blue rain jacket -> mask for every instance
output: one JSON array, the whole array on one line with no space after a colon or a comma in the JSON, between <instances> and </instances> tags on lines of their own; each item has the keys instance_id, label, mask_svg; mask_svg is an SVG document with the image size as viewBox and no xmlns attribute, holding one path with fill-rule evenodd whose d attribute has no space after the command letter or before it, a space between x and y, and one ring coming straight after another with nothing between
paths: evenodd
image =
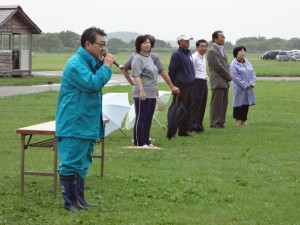
<instances>
[{"instance_id":1,"label":"blue rain jacket","mask_svg":"<svg viewBox=\"0 0 300 225\"><path fill-rule=\"evenodd\" d=\"M97 60L88 52L80 46L76 54L70 58L65 67L62 78L56 114L56 137L71 137L87 139L96 139L104 137L104 128L102 116L102 89L111 77L112 73L110 68L104 65L97 69L96 68L101 62Z\"/></svg>"},{"instance_id":2,"label":"blue rain jacket","mask_svg":"<svg viewBox=\"0 0 300 225\"><path fill-rule=\"evenodd\" d=\"M246 59L243 60L245 60L245 64L244 65L238 62L236 58L234 58L230 66L231 72L233 76L232 91L233 98L232 102L232 106L235 107L239 107L243 105L255 105L256 103L254 92L254 88L256 81L256 77L254 69L251 63ZM247 87L248 82L254 86L251 88L247 88Z\"/></svg>"}]
</instances>

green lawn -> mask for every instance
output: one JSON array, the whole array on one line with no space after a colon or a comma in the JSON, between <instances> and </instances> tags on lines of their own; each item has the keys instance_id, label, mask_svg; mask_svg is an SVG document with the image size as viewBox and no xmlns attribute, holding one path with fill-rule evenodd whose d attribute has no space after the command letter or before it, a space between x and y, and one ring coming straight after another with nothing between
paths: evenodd
<instances>
[{"instance_id":1,"label":"green lawn","mask_svg":"<svg viewBox=\"0 0 300 225\"><path fill-rule=\"evenodd\" d=\"M131 145L131 131L126 131L127 137L118 130L107 137L105 146L106 154L104 177L99 177L99 160L95 159L88 176L86 195L89 200L100 202L100 207L74 213L65 211L62 207L63 203L62 197L53 198L52 189L52 177L25 176L25 196L22 200L19 196L20 180L20 137L14 132L17 128L48 121L55 119L55 111L58 92L49 92L0 98L0 133L1 137L0 154L1 181L0 186L0 224L92 224L177 225L299 225L300 217L300 124L300 106L299 81L258 81L255 90L257 105L250 108L248 126L232 126L232 110L229 104L225 129L208 129L208 121L209 103L205 119L205 132L191 137L177 137L169 141L165 136L165 132L157 123L153 122L150 136L155 140L154 144L162 148L161 150L137 150L120 148ZM52 151L47 149L29 149L26 153L26 170L48 171L52 169ZM104 87L104 92L132 92L129 86ZM157 119L166 127L166 110L157 114ZM160 90L169 90L165 84L159 84ZM100 152L100 146L96 146L96 150Z\"/></svg>"},{"instance_id":2,"label":"green lawn","mask_svg":"<svg viewBox=\"0 0 300 225\"><path fill-rule=\"evenodd\" d=\"M275 60L260 60L260 54L255 54L249 53L246 57L250 60L254 67L256 71L257 76L300 76L300 62L279 62ZM73 54L60 54L38 53L34 53L32 61L34 71L42 71L63 70L64 66L67 61ZM163 54L158 53L166 70L168 69L171 54L167 53L161 53ZM124 64L127 59L131 54L125 53L121 53L116 55L117 60L120 64ZM113 66L113 73L119 74L121 72L117 67ZM230 63L233 57L231 53L227 53Z\"/></svg>"},{"instance_id":3,"label":"green lawn","mask_svg":"<svg viewBox=\"0 0 300 225\"><path fill-rule=\"evenodd\" d=\"M37 75L30 77L0 77L0 87L3 86L30 86L34 85L53 84L59 84L61 81L61 77L59 76L35 76Z\"/></svg>"},{"instance_id":4,"label":"green lawn","mask_svg":"<svg viewBox=\"0 0 300 225\"><path fill-rule=\"evenodd\" d=\"M251 54L251 53L246 56L251 62L255 69L257 76L278 77L282 76L293 77L300 77L300 62L280 62L273 60L261 60L259 54ZM73 54L70 53L62 54L38 53L34 53L32 60L33 71L62 71L67 61ZM24 86L44 84L55 83L60 83L62 77L48 76L48 77L36 75L32 77L20 78L4 77L0 77L0 86ZM166 70L168 70L168 67L170 59L170 54L163 53L159 55ZM126 53L116 54L117 60L120 64L124 64L130 55ZM121 71L116 66L112 66L112 72L115 74L121 74ZM227 53L230 63L232 60L232 54Z\"/></svg>"}]
</instances>

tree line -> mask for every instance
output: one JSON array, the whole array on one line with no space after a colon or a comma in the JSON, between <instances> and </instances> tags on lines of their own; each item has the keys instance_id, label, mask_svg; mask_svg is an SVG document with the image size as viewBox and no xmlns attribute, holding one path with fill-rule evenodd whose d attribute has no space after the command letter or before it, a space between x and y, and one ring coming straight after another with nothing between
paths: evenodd
<instances>
[{"instance_id":1,"label":"tree line","mask_svg":"<svg viewBox=\"0 0 300 225\"><path fill-rule=\"evenodd\" d=\"M58 53L61 52L73 52L77 50L80 45L80 35L74 32L68 30L57 33L44 33L36 35L33 35L32 44L33 51L42 52ZM235 46L230 42L225 42L224 46L226 50L230 51L236 46L242 45L246 46L248 52L264 52L264 51L277 49L284 50L300 49L300 38L294 38L287 40L279 38L273 38L267 39L264 37L245 37L237 40ZM131 40L130 42L125 42L120 39L116 38L112 38L108 40L108 47L111 53L124 52L132 52L133 49L135 49L135 40ZM178 47L173 48L170 43L163 40L156 39L155 46L155 51L163 53L164 52L171 52ZM194 49L195 47L191 45L191 49ZM210 40L209 45L213 44Z\"/></svg>"},{"instance_id":2,"label":"tree line","mask_svg":"<svg viewBox=\"0 0 300 225\"><path fill-rule=\"evenodd\" d=\"M48 52L52 53L57 52L73 52L77 50L80 45L80 35L74 32L66 30L68 31L64 31L57 33L45 33L34 35L32 39L32 47L33 51L42 52ZM131 40L129 43L125 42L120 39L116 38L111 38L108 42L108 48L113 51L122 52L132 52L132 49L135 49L135 40ZM172 48L171 44L162 40L156 40L155 45L156 49L167 49L171 50Z\"/></svg>"}]
</instances>

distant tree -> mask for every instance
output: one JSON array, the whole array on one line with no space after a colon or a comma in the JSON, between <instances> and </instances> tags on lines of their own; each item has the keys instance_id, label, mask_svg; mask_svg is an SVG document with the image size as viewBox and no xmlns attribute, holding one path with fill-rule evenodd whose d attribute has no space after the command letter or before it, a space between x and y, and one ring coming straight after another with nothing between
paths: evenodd
<instances>
[{"instance_id":1,"label":"distant tree","mask_svg":"<svg viewBox=\"0 0 300 225\"><path fill-rule=\"evenodd\" d=\"M258 37L258 42L256 46L256 49L258 52L262 52L273 49L272 43L271 43L264 37Z\"/></svg>"},{"instance_id":2,"label":"distant tree","mask_svg":"<svg viewBox=\"0 0 300 225\"><path fill-rule=\"evenodd\" d=\"M119 48L123 48L127 46L127 45L128 44L120 39L116 38L112 38L108 40L108 46L109 48L113 48L117 49Z\"/></svg>"},{"instance_id":3,"label":"distant tree","mask_svg":"<svg viewBox=\"0 0 300 225\"><path fill-rule=\"evenodd\" d=\"M257 51L262 52L273 49L272 44L267 40L263 40L265 41L261 41L257 43L256 48Z\"/></svg>"},{"instance_id":4,"label":"distant tree","mask_svg":"<svg viewBox=\"0 0 300 225\"><path fill-rule=\"evenodd\" d=\"M77 33L70 31L66 30L68 31L63 31L58 34L59 39L61 40L65 48L70 48L68 49L76 50L80 45L80 35L77 34Z\"/></svg>"},{"instance_id":5,"label":"distant tree","mask_svg":"<svg viewBox=\"0 0 300 225\"><path fill-rule=\"evenodd\" d=\"M285 41L284 39L276 38L267 39L264 37L245 37L237 40L235 46L244 45L247 49L247 51L254 52L260 52L269 50L280 49L282 45Z\"/></svg>"},{"instance_id":6,"label":"distant tree","mask_svg":"<svg viewBox=\"0 0 300 225\"><path fill-rule=\"evenodd\" d=\"M287 50L300 49L300 39L298 38L293 38L289 40L288 40L283 43L282 48L283 50Z\"/></svg>"},{"instance_id":7,"label":"distant tree","mask_svg":"<svg viewBox=\"0 0 300 225\"><path fill-rule=\"evenodd\" d=\"M43 34L33 36L33 50L43 51L50 52L60 52L63 47L63 43L62 42L59 38L57 33L41 33Z\"/></svg>"},{"instance_id":8,"label":"distant tree","mask_svg":"<svg viewBox=\"0 0 300 225\"><path fill-rule=\"evenodd\" d=\"M107 36L109 39L114 38L120 39L125 42L127 43L134 39L141 34L134 32L110 32L112 33L107 33Z\"/></svg>"},{"instance_id":9,"label":"distant tree","mask_svg":"<svg viewBox=\"0 0 300 225\"><path fill-rule=\"evenodd\" d=\"M241 46L241 45L245 46L248 52L252 52L264 50L265 46L264 48L265 45L266 47L265 38L259 37L245 37L237 40L235 46ZM260 43L265 43L262 45L260 45ZM261 48L261 50L258 50L258 48ZM262 46L264 47L261 47Z\"/></svg>"},{"instance_id":10,"label":"distant tree","mask_svg":"<svg viewBox=\"0 0 300 225\"><path fill-rule=\"evenodd\" d=\"M286 40L279 38L272 38L270 39L269 40L270 44L271 42L272 48L273 49L281 49L281 48L283 44Z\"/></svg>"},{"instance_id":11,"label":"distant tree","mask_svg":"<svg viewBox=\"0 0 300 225\"><path fill-rule=\"evenodd\" d=\"M126 48L127 44L128 43L126 43L120 39L116 38L112 38L108 40L108 45L106 51L107 51L113 54L117 54L118 53L120 48Z\"/></svg>"},{"instance_id":12,"label":"distant tree","mask_svg":"<svg viewBox=\"0 0 300 225\"><path fill-rule=\"evenodd\" d=\"M127 44L127 48L130 48L135 50L135 39L133 39Z\"/></svg>"},{"instance_id":13,"label":"distant tree","mask_svg":"<svg viewBox=\"0 0 300 225\"><path fill-rule=\"evenodd\" d=\"M244 45L242 46L247 46L246 48L253 45L255 42L255 45L258 41L258 38L254 37L243 37L245 38L241 38L237 40L235 46L239 46Z\"/></svg>"},{"instance_id":14,"label":"distant tree","mask_svg":"<svg viewBox=\"0 0 300 225\"><path fill-rule=\"evenodd\" d=\"M172 48L171 44L168 42L162 41L164 40L156 39L155 42L155 48Z\"/></svg>"},{"instance_id":15,"label":"distant tree","mask_svg":"<svg viewBox=\"0 0 300 225\"><path fill-rule=\"evenodd\" d=\"M234 47L232 43L230 42L226 42L225 40L224 47L225 51L229 51L228 50L232 51Z\"/></svg>"},{"instance_id":16,"label":"distant tree","mask_svg":"<svg viewBox=\"0 0 300 225\"><path fill-rule=\"evenodd\" d=\"M227 42L225 41L224 45L224 49L226 52L234 50L233 49L233 44L231 42ZM213 42L211 41L209 41L208 45L211 46L212 46Z\"/></svg>"},{"instance_id":17,"label":"distant tree","mask_svg":"<svg viewBox=\"0 0 300 225\"><path fill-rule=\"evenodd\" d=\"M251 43L255 43L260 41L259 38L255 37L245 37L238 39L236 42L235 46L244 45Z\"/></svg>"},{"instance_id":18,"label":"distant tree","mask_svg":"<svg viewBox=\"0 0 300 225\"><path fill-rule=\"evenodd\" d=\"M44 33L37 35L33 35L32 44L34 51L59 52L74 52L80 45L80 35L71 31L67 30L59 33ZM289 40L285 40L280 38L275 38L267 39L264 37L244 37L237 40L235 46L230 42L225 42L224 47L226 52L231 52L234 47L240 45L246 46L248 52L262 52L270 50L278 49L285 50L300 49L300 38L293 38ZM135 37L139 35L138 33L130 32L115 32L114 35L120 37L113 37L108 40L108 51L113 51L117 53L118 51L125 52L135 52ZM162 40L156 39L154 51L165 52L169 52L170 49L174 50L171 44ZM131 41L128 42L124 41L125 35L128 41L131 37ZM194 46L190 46L191 50L194 51ZM208 45L211 46L212 42L211 40ZM112 34L107 36L113 36Z\"/></svg>"}]
</instances>

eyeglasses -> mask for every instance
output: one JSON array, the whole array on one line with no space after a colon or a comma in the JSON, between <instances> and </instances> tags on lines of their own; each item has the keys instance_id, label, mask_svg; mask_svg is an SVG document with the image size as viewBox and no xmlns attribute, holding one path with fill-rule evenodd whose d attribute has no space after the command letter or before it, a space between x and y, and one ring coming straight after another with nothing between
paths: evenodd
<instances>
[{"instance_id":1,"label":"eyeglasses","mask_svg":"<svg viewBox=\"0 0 300 225\"><path fill-rule=\"evenodd\" d=\"M96 42L92 42L97 44L101 47L100 48L108 46L107 45L107 43L108 42L104 41L100 43Z\"/></svg>"}]
</instances>

